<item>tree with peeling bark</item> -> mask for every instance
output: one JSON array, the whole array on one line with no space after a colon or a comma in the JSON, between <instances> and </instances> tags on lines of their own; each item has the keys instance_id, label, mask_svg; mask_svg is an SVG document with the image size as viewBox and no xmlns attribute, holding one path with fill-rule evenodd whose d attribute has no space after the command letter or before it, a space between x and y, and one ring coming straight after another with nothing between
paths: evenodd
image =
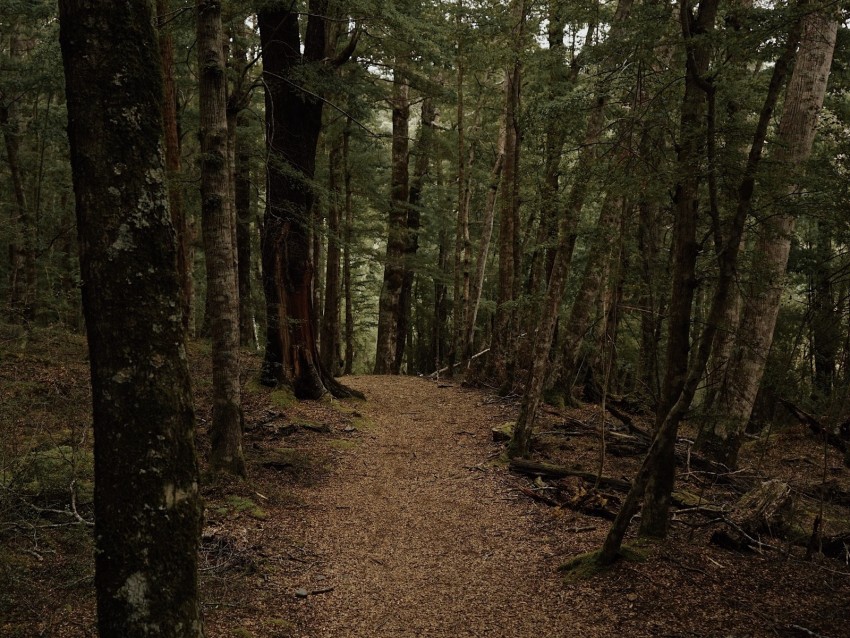
<instances>
[{"instance_id":1,"label":"tree with peeling bark","mask_svg":"<svg viewBox=\"0 0 850 638\"><path fill-rule=\"evenodd\" d=\"M301 71L307 67L318 76L349 60L360 32L356 31L341 52L330 51L327 42L327 0L310 0L302 49L300 15L290 2L266 2L258 12L264 77L268 159L266 208L262 241L263 284L266 300L266 343L262 374L262 382L269 385L290 384L298 398L316 399L329 392L338 397L349 396L354 393L337 382L321 364L314 327L312 288L314 269L310 256L309 216L314 198L312 183L315 171L317 145L322 123L323 102L320 88L306 83Z\"/></svg>"},{"instance_id":2,"label":"tree with peeling bark","mask_svg":"<svg viewBox=\"0 0 850 638\"><path fill-rule=\"evenodd\" d=\"M200 120L202 229L207 277L207 297L213 301L208 306L210 333L212 343L213 411L210 429L211 445L210 465L215 470L244 476L246 471L242 443L242 415L239 364L239 312L232 200L230 186L230 163L228 159L228 137L225 62L222 45L224 37L221 20L221 3L216 0L198 0L196 6Z\"/></svg>"},{"instance_id":3,"label":"tree with peeling bark","mask_svg":"<svg viewBox=\"0 0 850 638\"><path fill-rule=\"evenodd\" d=\"M69 137L79 235L83 299L90 355L93 404L95 471L95 573L99 634L104 637L141 638L155 636L181 638L202 636L197 581L197 555L202 515L194 442L194 418L183 331L175 237L169 216L161 142L163 82L150 2L60 1L60 39L65 71Z\"/></svg>"}]
</instances>

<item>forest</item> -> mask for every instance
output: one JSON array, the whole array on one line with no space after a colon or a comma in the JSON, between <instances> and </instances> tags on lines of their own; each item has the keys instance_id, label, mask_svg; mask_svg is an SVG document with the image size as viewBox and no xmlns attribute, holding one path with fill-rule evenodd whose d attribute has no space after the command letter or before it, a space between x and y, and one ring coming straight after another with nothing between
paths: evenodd
<instances>
[{"instance_id":1,"label":"forest","mask_svg":"<svg viewBox=\"0 0 850 638\"><path fill-rule=\"evenodd\" d=\"M193 637L208 636L848 636L850 620L850 6L835 0L363 0L194 0L2 0L0 7L0 244L8 248L0 272L0 634L11 636Z\"/></svg>"}]
</instances>

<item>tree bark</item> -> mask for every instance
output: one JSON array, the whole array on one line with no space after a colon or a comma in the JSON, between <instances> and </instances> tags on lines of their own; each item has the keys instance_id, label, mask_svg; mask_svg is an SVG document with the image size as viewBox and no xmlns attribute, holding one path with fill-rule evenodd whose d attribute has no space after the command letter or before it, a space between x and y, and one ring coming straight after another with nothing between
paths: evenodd
<instances>
[{"instance_id":1,"label":"tree bark","mask_svg":"<svg viewBox=\"0 0 850 638\"><path fill-rule=\"evenodd\" d=\"M171 28L165 21L170 12L170 2L166 0L156 0L159 35L159 43L162 60L164 83L163 115L164 123L165 156L168 180L168 194L171 219L177 235L177 266L182 288L181 305L184 328L190 334L193 309L194 293L192 238L184 206L183 193L180 183L181 175L181 152L178 128L178 117L177 112L178 100L175 76L174 49Z\"/></svg>"},{"instance_id":2,"label":"tree bark","mask_svg":"<svg viewBox=\"0 0 850 638\"><path fill-rule=\"evenodd\" d=\"M499 220L500 224L497 304L490 350L490 375L501 387L509 383L509 371L513 354L513 303L515 292L517 262L521 258L517 253L517 239L519 230L516 226L518 204L517 181L517 163L519 148L519 126L518 117L521 77L521 62L519 56L527 9L525 0L513 0L510 11L511 19L511 41L512 59L505 71L505 129L504 162L502 170L502 195Z\"/></svg>"},{"instance_id":3,"label":"tree bark","mask_svg":"<svg viewBox=\"0 0 850 638\"><path fill-rule=\"evenodd\" d=\"M831 8L821 8L806 15L802 24L799 50L787 91L772 162L787 179L789 186L777 195L776 211L763 220L754 251L753 262L756 266L746 296L736 349L726 380L717 397L718 420L704 434L701 447L708 456L731 467L736 465L742 436L751 415L771 345L785 280L785 274L795 221L789 202L799 194L798 182L813 145L818 115L822 106L834 50L838 19Z\"/></svg>"},{"instance_id":4,"label":"tree bark","mask_svg":"<svg viewBox=\"0 0 850 638\"><path fill-rule=\"evenodd\" d=\"M680 18L686 51L685 93L683 97L680 122L680 142L677 157L677 182L674 195L673 262L672 282L668 318L668 332L665 374L656 417L657 429L665 421L672 407L679 399L688 375L692 305L697 282L695 274L696 262L700 247L696 237L698 220L701 165L705 143L706 92L702 83L711 59L712 43L706 35L713 31L719 0L702 0L695 16L686 4L681 5ZM641 535L662 537L666 535L669 500L675 474L674 451L675 431L672 436L666 434L659 439L661 461L655 465L648 481L641 521Z\"/></svg>"},{"instance_id":5,"label":"tree bark","mask_svg":"<svg viewBox=\"0 0 850 638\"><path fill-rule=\"evenodd\" d=\"M404 259L407 242L407 228L409 188L409 162L408 135L409 113L409 88L398 67L394 72L392 106L392 158L391 197L389 211L388 234L383 283L379 303L377 347L374 374L399 374L399 369L396 365L396 351L399 340L398 329L400 310L400 301L405 275Z\"/></svg>"},{"instance_id":6,"label":"tree bark","mask_svg":"<svg viewBox=\"0 0 850 638\"><path fill-rule=\"evenodd\" d=\"M233 206L228 148L228 136L225 62L222 44L221 3L217 0L197 0L197 49L198 53L201 166L201 194L202 230L207 276L207 296L213 302L209 305L213 372L213 409L210 430L211 446L210 465L213 470L245 476L245 464L242 446L242 417L239 363L239 307L233 231Z\"/></svg>"},{"instance_id":7,"label":"tree bark","mask_svg":"<svg viewBox=\"0 0 850 638\"><path fill-rule=\"evenodd\" d=\"M482 293L495 217L495 206L498 193L505 156L505 139L507 122L505 113L502 123L496 153L496 158L490 176L490 180L486 198L482 230L476 261L475 277L471 280L470 295L467 311L466 324L465 350L462 357L469 360L473 353L475 330L478 310Z\"/></svg>"},{"instance_id":8,"label":"tree bark","mask_svg":"<svg viewBox=\"0 0 850 638\"><path fill-rule=\"evenodd\" d=\"M351 374L353 369L354 349L354 327L351 268L351 247L353 239L353 196L351 167L349 154L350 150L351 122L349 117L343 132L342 159L344 175L344 206L345 210L343 256L343 282L345 302L345 353L344 374Z\"/></svg>"},{"instance_id":9,"label":"tree bark","mask_svg":"<svg viewBox=\"0 0 850 638\"><path fill-rule=\"evenodd\" d=\"M285 383L291 385L297 398L317 399L327 391L338 397L356 394L337 382L321 367L313 324L314 313L311 292L313 266L309 258L310 249L307 222L313 196L310 185L314 175L316 152L322 117L322 102L313 93L290 78L293 69L308 64L324 69L327 2L323 0L310 0L303 53L299 29L299 15L288 1L267 3L258 13L266 90L266 122L269 163L267 175L267 201L262 242L263 284L266 299L267 329L262 381L270 385Z\"/></svg>"},{"instance_id":10,"label":"tree bark","mask_svg":"<svg viewBox=\"0 0 850 638\"><path fill-rule=\"evenodd\" d=\"M394 368L400 371L409 331L414 279L416 274L414 263L419 246L419 233L421 222L421 197L430 161L431 149L433 142L433 131L436 112L433 99L429 96L422 100L419 134L414 153L415 163L409 190L406 228L407 232L404 256L404 277L400 294L396 349L394 361Z\"/></svg>"},{"instance_id":11,"label":"tree bark","mask_svg":"<svg viewBox=\"0 0 850 638\"><path fill-rule=\"evenodd\" d=\"M79 236L83 297L91 365L95 466L95 582L97 593L99 635L105 638L202 637L197 581L197 554L202 516L194 442L194 420L182 322L180 281L177 274L175 234L169 216L162 151L162 71L149 2L60 1L60 41L65 69L69 137Z\"/></svg>"},{"instance_id":12,"label":"tree bark","mask_svg":"<svg viewBox=\"0 0 850 638\"><path fill-rule=\"evenodd\" d=\"M14 240L9 244L9 320L13 323L30 324L35 316L36 269L35 258L35 229L32 215L27 200L20 160L20 141L22 129L18 105L14 100L7 104L0 105L0 126L2 130L14 197L14 211L11 221ZM10 39L9 56L11 64L19 63L24 54L24 40L17 34L13 34Z\"/></svg>"},{"instance_id":13,"label":"tree bark","mask_svg":"<svg viewBox=\"0 0 850 638\"><path fill-rule=\"evenodd\" d=\"M328 171L328 212L327 247L324 310L322 317L320 340L320 352L324 368L331 374L338 374L341 358L340 346L339 313L340 269L340 192L338 180L339 166L342 154L342 140L335 141L329 152Z\"/></svg>"}]
</instances>

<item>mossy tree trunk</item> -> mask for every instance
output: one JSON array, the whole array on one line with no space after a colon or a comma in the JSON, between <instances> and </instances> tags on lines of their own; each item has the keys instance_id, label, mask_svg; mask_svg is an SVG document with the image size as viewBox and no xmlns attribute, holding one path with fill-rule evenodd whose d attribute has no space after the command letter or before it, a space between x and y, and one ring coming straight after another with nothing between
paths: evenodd
<instances>
[{"instance_id":1,"label":"mossy tree trunk","mask_svg":"<svg viewBox=\"0 0 850 638\"><path fill-rule=\"evenodd\" d=\"M162 74L150 2L139 0L128 2L60 0L60 40L65 70L69 136L79 238L83 299L91 364L95 466L95 572L99 635L105 638L202 637L197 581L197 554L202 512L194 440L194 418L184 342L175 235L169 214L162 149Z\"/></svg>"},{"instance_id":2,"label":"mossy tree trunk","mask_svg":"<svg viewBox=\"0 0 850 638\"><path fill-rule=\"evenodd\" d=\"M239 312L231 182L229 157L225 65L220 1L215 0L197 0L197 45L199 73L199 100L200 120L202 229L207 278L207 296L213 302L208 306L212 349L213 379L213 409L210 433L212 446L210 463L213 468L239 475L245 475L245 465L242 447L242 417L239 363Z\"/></svg>"}]
</instances>

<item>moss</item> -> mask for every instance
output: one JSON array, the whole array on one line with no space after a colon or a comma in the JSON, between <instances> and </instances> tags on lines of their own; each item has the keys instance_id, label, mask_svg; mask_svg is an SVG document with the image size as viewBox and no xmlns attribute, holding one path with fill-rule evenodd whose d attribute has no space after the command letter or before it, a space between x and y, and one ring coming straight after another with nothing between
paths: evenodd
<instances>
[{"instance_id":1,"label":"moss","mask_svg":"<svg viewBox=\"0 0 850 638\"><path fill-rule=\"evenodd\" d=\"M502 442L509 441L512 439L514 432L516 423L513 421L507 421L498 426L491 428L492 436L493 440L497 442Z\"/></svg>"},{"instance_id":2,"label":"moss","mask_svg":"<svg viewBox=\"0 0 850 638\"><path fill-rule=\"evenodd\" d=\"M32 495L61 496L70 498L69 489L73 481L76 491L77 504L87 504L93 501L93 478L94 466L93 453L89 450L85 450L68 445L58 445L35 451L20 459L15 468L12 479L23 487L24 492Z\"/></svg>"},{"instance_id":3,"label":"moss","mask_svg":"<svg viewBox=\"0 0 850 638\"><path fill-rule=\"evenodd\" d=\"M297 404L297 400L291 388L283 386L272 391L269 395L270 401L279 408L289 408Z\"/></svg>"},{"instance_id":4,"label":"moss","mask_svg":"<svg viewBox=\"0 0 850 638\"><path fill-rule=\"evenodd\" d=\"M589 579L598 574L609 570L613 565L603 565L598 562L600 550L579 555L559 566L558 570L564 573L563 584L574 584ZM623 545L618 554L618 558L633 562L645 562L648 558L648 552L645 546L641 542L631 545Z\"/></svg>"},{"instance_id":5,"label":"moss","mask_svg":"<svg viewBox=\"0 0 850 638\"><path fill-rule=\"evenodd\" d=\"M253 634L247 629L243 627L238 627L233 630L231 634L233 638L254 638Z\"/></svg>"},{"instance_id":6,"label":"moss","mask_svg":"<svg viewBox=\"0 0 850 638\"><path fill-rule=\"evenodd\" d=\"M290 621L283 618L272 618L267 621L269 625L279 630L292 631L296 628L294 624Z\"/></svg>"},{"instance_id":7,"label":"moss","mask_svg":"<svg viewBox=\"0 0 850 638\"><path fill-rule=\"evenodd\" d=\"M361 431L367 431L376 427L376 424L370 419L366 417L361 416L357 416L352 419L352 426Z\"/></svg>"},{"instance_id":8,"label":"moss","mask_svg":"<svg viewBox=\"0 0 850 638\"><path fill-rule=\"evenodd\" d=\"M254 501L248 498L235 495L230 495L226 500L229 507L233 510L240 513L245 513L253 518L260 520L267 520L269 516L268 512L259 507Z\"/></svg>"},{"instance_id":9,"label":"moss","mask_svg":"<svg viewBox=\"0 0 850 638\"><path fill-rule=\"evenodd\" d=\"M353 441L344 439L335 439L328 442L332 448L340 450L347 450L355 448L357 445L357 443Z\"/></svg>"},{"instance_id":10,"label":"moss","mask_svg":"<svg viewBox=\"0 0 850 638\"><path fill-rule=\"evenodd\" d=\"M563 409L566 407L565 400L565 396L563 391L557 388L552 388L543 392L543 398L544 402L557 408L558 409Z\"/></svg>"}]
</instances>

